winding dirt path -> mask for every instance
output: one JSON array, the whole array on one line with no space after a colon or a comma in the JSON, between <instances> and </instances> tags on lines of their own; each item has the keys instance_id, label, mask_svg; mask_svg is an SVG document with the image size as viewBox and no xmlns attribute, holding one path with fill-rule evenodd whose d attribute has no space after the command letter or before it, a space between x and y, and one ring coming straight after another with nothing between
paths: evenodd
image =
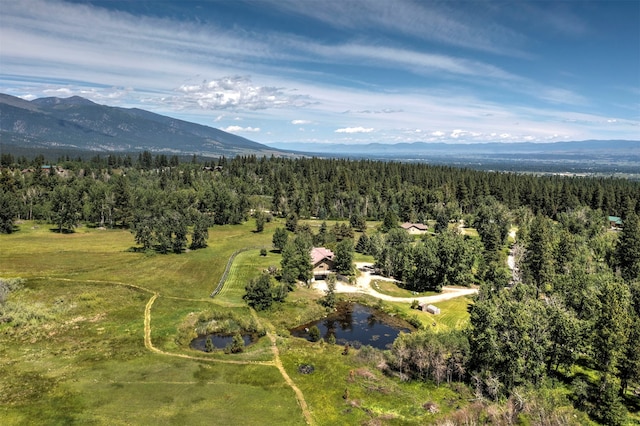
<instances>
[{"instance_id":1,"label":"winding dirt path","mask_svg":"<svg viewBox=\"0 0 640 426\"><path fill-rule=\"evenodd\" d=\"M281 361L275 335L272 332L266 333L270 339L272 344L271 348L274 356L274 362L287 384L292 388L296 395L296 398L308 425L313 425L313 420L311 414L303 394L287 373Z\"/></svg>"},{"instance_id":2,"label":"winding dirt path","mask_svg":"<svg viewBox=\"0 0 640 426\"><path fill-rule=\"evenodd\" d=\"M303 394L287 373L281 361L275 335L270 330L267 334L271 342L271 349L274 357L273 361L253 361L231 360L213 359L204 357L200 357L184 354L167 352L153 346L151 335L151 309L155 301L159 297L159 293L153 291L153 296L150 298L145 307L144 320L144 339L145 347L152 352L164 355L194 360L216 363L221 363L241 365L255 365L274 366L278 369L288 386L292 388L307 424L312 425L313 421L311 414ZM251 313L255 320L259 320L253 309Z\"/></svg>"},{"instance_id":3,"label":"winding dirt path","mask_svg":"<svg viewBox=\"0 0 640 426\"><path fill-rule=\"evenodd\" d=\"M146 348L152 352L164 355L207 362L243 365L257 365L274 366L277 364L273 361L259 361L237 360L232 360L216 359L205 357L201 357L178 353L164 351L154 346L151 337L151 309L155 300L159 297L159 293L154 292L152 297L150 298L145 307L144 320L144 343Z\"/></svg>"},{"instance_id":4,"label":"winding dirt path","mask_svg":"<svg viewBox=\"0 0 640 426\"><path fill-rule=\"evenodd\" d=\"M79 280L66 278L50 277L35 277L41 279L71 282L71 281L80 282L121 286L138 290L152 295L145 306L144 317L144 342L145 348L151 352L165 356L175 357L203 362L243 365L255 365L272 366L276 367L289 387L293 390L305 420L308 425L313 425L314 423L312 416L303 394L285 370L281 360L275 334L271 331L267 333L271 343L271 350L273 354L273 361L226 360L195 356L179 353L168 352L158 348L153 345L151 334L151 312L154 302L160 297L160 293L150 289L140 286L116 281L98 280ZM180 300L203 302L210 302L212 298L202 299L193 299L170 296L166 296L166 298ZM252 309L251 314L258 321L260 320Z\"/></svg>"}]
</instances>

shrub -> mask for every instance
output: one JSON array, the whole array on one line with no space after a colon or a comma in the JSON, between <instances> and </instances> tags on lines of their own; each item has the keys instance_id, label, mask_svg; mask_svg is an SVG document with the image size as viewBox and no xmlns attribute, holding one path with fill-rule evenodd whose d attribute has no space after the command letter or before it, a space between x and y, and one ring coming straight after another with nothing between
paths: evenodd
<instances>
[{"instance_id":1,"label":"shrub","mask_svg":"<svg viewBox=\"0 0 640 426\"><path fill-rule=\"evenodd\" d=\"M232 343L229 344L225 349L225 353L239 353L243 352L245 347L244 343L244 339L242 337L239 333L236 333L233 337Z\"/></svg>"},{"instance_id":2,"label":"shrub","mask_svg":"<svg viewBox=\"0 0 640 426\"><path fill-rule=\"evenodd\" d=\"M407 318L407 322L408 322L417 329L420 329L422 326L422 322L419 317L415 315L412 315Z\"/></svg>"},{"instance_id":3,"label":"shrub","mask_svg":"<svg viewBox=\"0 0 640 426\"><path fill-rule=\"evenodd\" d=\"M0 305L4 305L8 297L9 293L19 290L24 285L24 280L20 278L7 279L5 278L0 278Z\"/></svg>"},{"instance_id":4,"label":"shrub","mask_svg":"<svg viewBox=\"0 0 640 426\"><path fill-rule=\"evenodd\" d=\"M309 337L312 342L316 342L320 340L321 335L320 331L318 327L314 325L310 328L308 333L309 335Z\"/></svg>"},{"instance_id":5,"label":"shrub","mask_svg":"<svg viewBox=\"0 0 640 426\"><path fill-rule=\"evenodd\" d=\"M205 342L205 352L211 352L214 350L214 346L212 340L210 336L208 336Z\"/></svg>"},{"instance_id":6,"label":"shrub","mask_svg":"<svg viewBox=\"0 0 640 426\"><path fill-rule=\"evenodd\" d=\"M333 345L336 344L336 339L334 335L335 334L329 334L327 341L328 343Z\"/></svg>"}]
</instances>

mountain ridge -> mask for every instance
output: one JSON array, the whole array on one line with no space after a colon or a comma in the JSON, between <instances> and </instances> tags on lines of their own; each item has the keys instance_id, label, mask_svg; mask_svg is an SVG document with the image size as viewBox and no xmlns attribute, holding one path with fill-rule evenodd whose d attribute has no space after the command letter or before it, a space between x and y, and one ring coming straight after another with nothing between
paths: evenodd
<instances>
[{"instance_id":1,"label":"mountain ridge","mask_svg":"<svg viewBox=\"0 0 640 426\"><path fill-rule=\"evenodd\" d=\"M34 148L68 148L102 152L123 151L140 151L144 150L185 154L212 155L243 155L248 154L271 155L284 155L282 151L215 128L165 116L137 108L125 108L102 105L78 96L66 98L48 97L29 101L6 94L0 94L0 137L3 144Z\"/></svg>"}]
</instances>

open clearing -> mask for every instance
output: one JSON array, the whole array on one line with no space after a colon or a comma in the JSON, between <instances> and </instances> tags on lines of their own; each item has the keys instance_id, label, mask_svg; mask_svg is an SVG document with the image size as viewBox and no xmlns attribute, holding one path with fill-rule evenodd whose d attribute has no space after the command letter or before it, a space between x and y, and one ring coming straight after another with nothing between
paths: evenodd
<instances>
[{"instance_id":1,"label":"open clearing","mask_svg":"<svg viewBox=\"0 0 640 426\"><path fill-rule=\"evenodd\" d=\"M18 307L20 326L0 324L0 393L4 398L0 410L0 424L39 424L265 424L265 418L272 424L353 424L383 418L399 423L423 424L433 416L420 408L425 401L449 399L440 406L444 415L462 403L461 396L446 386L402 383L373 371L350 381L353 370L368 368L354 356L341 356L341 347L289 338L283 325L323 313L313 299L321 296L317 291L300 288L288 296L287 303L268 313L252 314L267 330L267 336L241 354L201 353L178 343L178 328L190 314L212 309L251 313L241 299L246 281L270 265L279 265L280 256L271 252L261 257L257 249L240 253L232 265L230 276L222 292L214 299L207 297L218 283L231 253L246 247L269 246L276 223L268 224L263 234L252 233L252 224L211 228L208 248L179 255L160 255L132 252L133 236L127 231L80 228L76 233L61 235L50 231L49 226L25 222L17 233L0 236L0 277L24 277L26 288L11 295L9 302ZM438 327L460 327L465 320L467 298L457 298L445 303L451 303L452 318L438 317ZM302 375L296 370L302 362L315 365L315 374ZM389 303L398 310L408 310L408 303ZM342 398L347 387L351 396L348 402Z\"/></svg>"}]
</instances>

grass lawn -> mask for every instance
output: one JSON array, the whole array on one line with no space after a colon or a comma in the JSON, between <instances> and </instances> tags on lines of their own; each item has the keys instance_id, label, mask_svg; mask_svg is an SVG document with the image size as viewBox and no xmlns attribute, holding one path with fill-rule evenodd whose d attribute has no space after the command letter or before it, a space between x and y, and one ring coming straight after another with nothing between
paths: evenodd
<instances>
[{"instance_id":1,"label":"grass lawn","mask_svg":"<svg viewBox=\"0 0 640 426\"><path fill-rule=\"evenodd\" d=\"M468 306L472 303L472 300L466 297L460 297L433 304L441 309L441 313L437 315L433 315L425 312L420 312L420 315L428 318L427 322L431 321L437 325L431 327L434 327L436 331L443 331L449 329L463 329L469 322Z\"/></svg>"},{"instance_id":2,"label":"grass lawn","mask_svg":"<svg viewBox=\"0 0 640 426\"><path fill-rule=\"evenodd\" d=\"M436 295L441 293L430 291L416 293L412 291L405 289L401 288L395 283L390 281L384 280L372 280L371 285L376 291L382 294L397 297L402 297L407 298L414 297L431 296Z\"/></svg>"},{"instance_id":3,"label":"grass lawn","mask_svg":"<svg viewBox=\"0 0 640 426\"><path fill-rule=\"evenodd\" d=\"M233 306L247 306L242 298L245 293L245 285L254 278L260 275L262 271L266 269L270 266L280 267L281 256L274 252L268 251L266 256L260 256L260 249L252 249L238 254L232 263L228 277L222 289L215 297L216 302Z\"/></svg>"}]
</instances>

